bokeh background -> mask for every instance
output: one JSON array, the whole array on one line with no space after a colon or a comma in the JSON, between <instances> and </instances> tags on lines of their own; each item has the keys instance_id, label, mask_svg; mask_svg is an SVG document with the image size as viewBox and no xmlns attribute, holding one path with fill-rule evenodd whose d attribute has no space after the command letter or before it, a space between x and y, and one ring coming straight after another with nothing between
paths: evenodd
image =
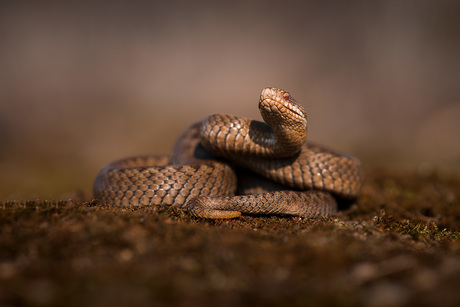
<instances>
[{"instance_id":1,"label":"bokeh background","mask_svg":"<svg viewBox=\"0 0 460 307\"><path fill-rule=\"evenodd\" d=\"M309 118L309 138L360 157L367 166L378 165L406 168L427 172L434 170L458 171L460 163L460 3L454 0L418 1L246 1L113 1L1 1L0 8L0 194L1 200L74 197L82 194L90 198L92 181L101 166L111 160L133 154L168 153L179 133L192 123L211 113L225 113L260 119L257 107L259 93L264 86L284 88L305 105Z\"/></svg>"}]
</instances>

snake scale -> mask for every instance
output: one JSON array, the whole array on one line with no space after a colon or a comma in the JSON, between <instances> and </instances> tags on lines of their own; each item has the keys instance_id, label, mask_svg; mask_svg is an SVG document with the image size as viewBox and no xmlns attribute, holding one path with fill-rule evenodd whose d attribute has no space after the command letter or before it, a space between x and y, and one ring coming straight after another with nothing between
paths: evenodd
<instances>
[{"instance_id":1,"label":"snake scale","mask_svg":"<svg viewBox=\"0 0 460 307\"><path fill-rule=\"evenodd\" d=\"M286 91L275 88L265 88L260 95L259 109L265 122L227 115L214 114L209 116L201 122L194 124L181 135L175 145L171 156L138 156L122 159L108 164L100 170L94 183L94 196L99 202L119 207L133 206L168 205L183 207L192 215L204 218L234 218L243 214L271 214L290 215L314 218L334 214L337 210L337 201L332 195L349 200L358 196L364 177L360 160L307 141L307 118L303 107Z\"/></svg>"}]
</instances>

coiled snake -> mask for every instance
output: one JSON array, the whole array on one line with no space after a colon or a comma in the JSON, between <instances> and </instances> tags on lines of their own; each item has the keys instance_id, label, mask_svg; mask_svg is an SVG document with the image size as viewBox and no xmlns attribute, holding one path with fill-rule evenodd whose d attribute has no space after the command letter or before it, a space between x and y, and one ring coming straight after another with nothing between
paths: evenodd
<instances>
[{"instance_id":1,"label":"coiled snake","mask_svg":"<svg viewBox=\"0 0 460 307\"><path fill-rule=\"evenodd\" d=\"M307 133L307 118L303 107L286 91L274 88L265 88L260 95L259 108L265 123L240 117L216 114L208 116L203 122L192 125L176 142L171 156L139 156L118 160L107 165L99 171L94 184L94 195L99 202L115 206L126 206L169 205L184 207L194 216L206 218L237 218L241 213L294 215L312 218L331 215L337 211L337 203L331 193L341 198L353 198L358 195L363 181L363 171L359 160L306 141Z\"/></svg>"}]
</instances>

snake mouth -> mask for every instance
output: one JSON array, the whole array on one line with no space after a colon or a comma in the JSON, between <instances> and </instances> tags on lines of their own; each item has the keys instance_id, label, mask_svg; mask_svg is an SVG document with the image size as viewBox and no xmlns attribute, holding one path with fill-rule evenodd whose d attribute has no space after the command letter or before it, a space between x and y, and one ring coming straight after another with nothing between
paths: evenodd
<instances>
[{"instance_id":1,"label":"snake mouth","mask_svg":"<svg viewBox=\"0 0 460 307\"><path fill-rule=\"evenodd\" d=\"M259 104L259 108L263 107L267 109L273 110L275 107L279 112L283 113L287 112L292 114L295 117L299 119L306 119L306 114L302 105L301 105L293 98L292 98L288 92L277 88L265 88L262 92L260 98Z\"/></svg>"}]
</instances>

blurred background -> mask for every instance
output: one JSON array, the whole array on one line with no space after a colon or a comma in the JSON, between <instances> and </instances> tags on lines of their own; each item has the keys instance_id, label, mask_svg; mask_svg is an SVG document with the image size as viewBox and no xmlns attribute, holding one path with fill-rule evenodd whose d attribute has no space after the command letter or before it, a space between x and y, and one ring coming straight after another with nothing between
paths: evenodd
<instances>
[{"instance_id":1,"label":"blurred background","mask_svg":"<svg viewBox=\"0 0 460 307\"><path fill-rule=\"evenodd\" d=\"M111 160L130 155L150 153L168 153L177 137L187 126L211 113L224 113L260 119L257 107L260 90L269 85L287 90L306 107L309 118L309 138L361 158L367 166L384 165L427 171L440 169L457 172L460 162L460 3L454 0L380 1L202 1L113 1L2 1L0 5L0 192L1 200L72 197L83 194L90 199L92 182L99 168Z\"/></svg>"}]
</instances>

